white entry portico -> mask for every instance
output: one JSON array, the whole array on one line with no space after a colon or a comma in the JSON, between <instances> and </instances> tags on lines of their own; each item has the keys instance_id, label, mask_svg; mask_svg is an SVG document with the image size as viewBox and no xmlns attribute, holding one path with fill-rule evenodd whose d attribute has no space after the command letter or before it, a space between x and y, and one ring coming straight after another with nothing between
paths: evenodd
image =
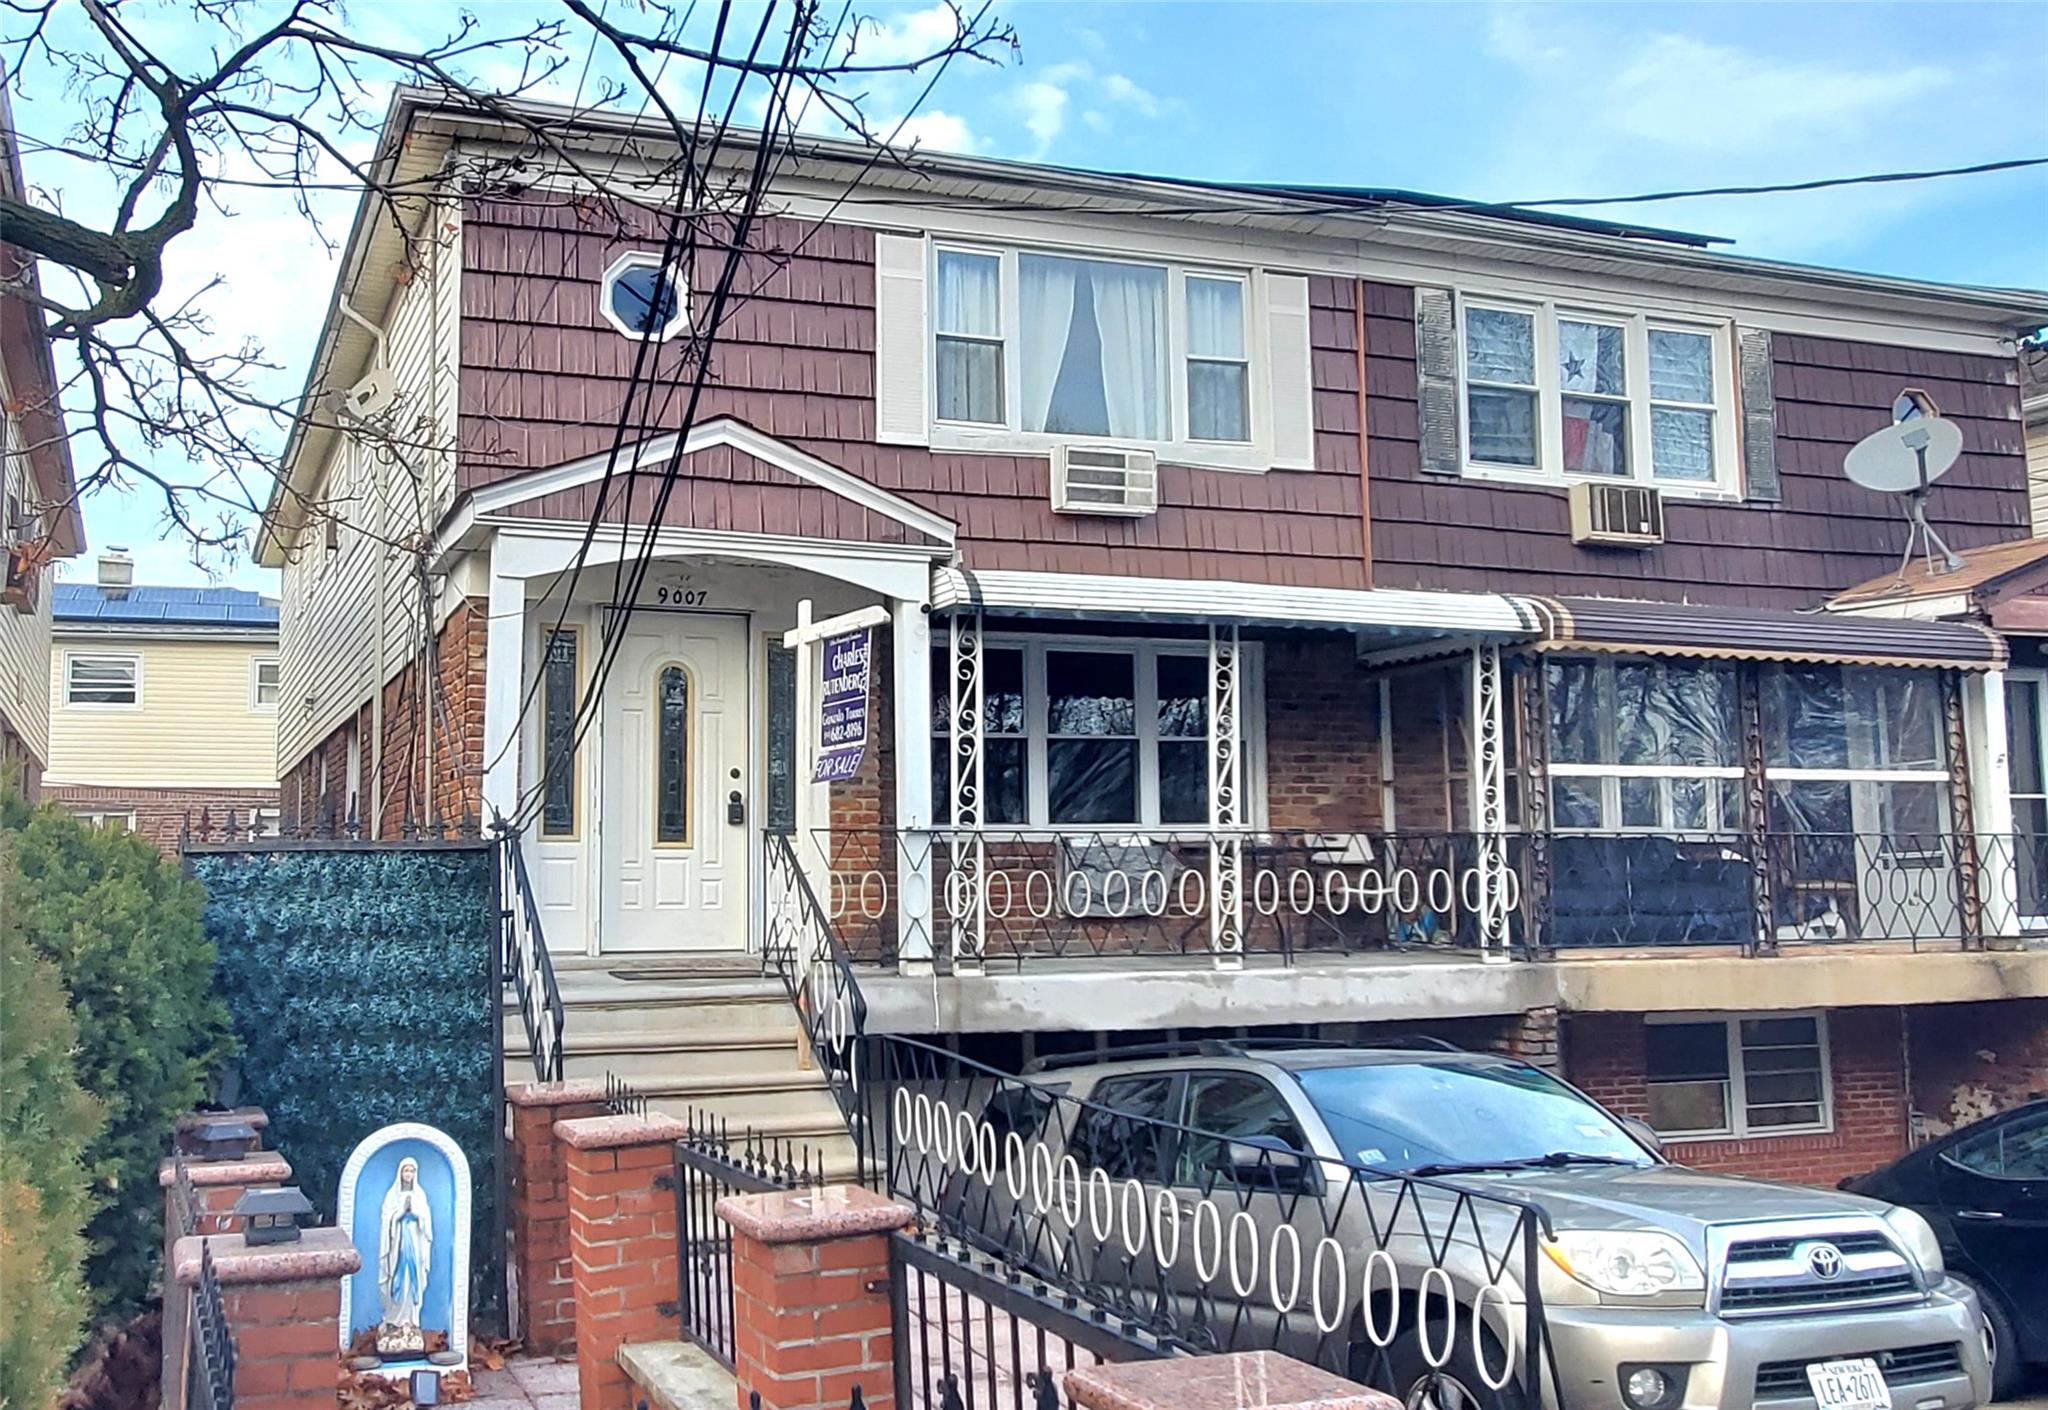
<instances>
[{"instance_id":1,"label":"white entry portico","mask_svg":"<svg viewBox=\"0 0 2048 1410\"><path fill-rule=\"evenodd\" d=\"M723 446L814 491L853 499L891 530L878 542L678 527L587 535L588 524L534 516L535 500L602 476L605 457L531 474L477 493L442 542L448 558L465 551L488 563L483 802L486 820L517 820L545 943L557 955L604 958L746 954L762 934L765 829L776 814L809 813L816 804L792 738L793 656L782 643L807 599L820 617L864 610L887 617L896 649L891 674L872 687L901 699L928 699L931 572L952 555L952 524L738 423L721 421L620 454L614 474ZM895 715L896 815L912 826L930 825L928 722L908 710ZM643 553L648 564L627 612L617 606L618 583Z\"/></svg>"}]
</instances>

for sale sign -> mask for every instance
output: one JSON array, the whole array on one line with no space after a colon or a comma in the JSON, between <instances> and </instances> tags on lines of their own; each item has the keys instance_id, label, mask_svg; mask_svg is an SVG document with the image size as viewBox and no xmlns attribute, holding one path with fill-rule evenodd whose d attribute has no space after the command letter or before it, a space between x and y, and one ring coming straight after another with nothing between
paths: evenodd
<instances>
[{"instance_id":1,"label":"for sale sign","mask_svg":"<svg viewBox=\"0 0 2048 1410\"><path fill-rule=\"evenodd\" d=\"M858 772L868 738L872 640L871 630L863 629L824 639L819 743L813 782L834 782L849 779Z\"/></svg>"}]
</instances>

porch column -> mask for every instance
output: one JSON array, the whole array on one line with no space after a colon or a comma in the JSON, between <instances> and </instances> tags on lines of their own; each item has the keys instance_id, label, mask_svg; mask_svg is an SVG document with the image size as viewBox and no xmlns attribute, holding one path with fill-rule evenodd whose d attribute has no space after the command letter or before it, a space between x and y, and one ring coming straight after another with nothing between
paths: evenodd
<instances>
[{"instance_id":1,"label":"porch column","mask_svg":"<svg viewBox=\"0 0 2048 1410\"><path fill-rule=\"evenodd\" d=\"M1471 817L1476 837L1473 898L1479 925L1482 958L1489 962L1506 962L1508 954L1510 896L1507 860L1502 667L1498 644L1483 644L1472 648L1469 676L1469 711L1472 757L1470 761Z\"/></svg>"},{"instance_id":2,"label":"porch column","mask_svg":"<svg viewBox=\"0 0 2048 1410\"><path fill-rule=\"evenodd\" d=\"M1208 714L1209 744L1208 794L1211 830L1209 899L1212 959L1218 969L1239 969L1243 962L1243 835L1242 754L1240 728L1240 640L1237 626L1219 629L1211 625L1208 636L1209 689Z\"/></svg>"},{"instance_id":3,"label":"porch column","mask_svg":"<svg viewBox=\"0 0 2048 1410\"><path fill-rule=\"evenodd\" d=\"M954 612L949 622L950 714L949 785L952 813L949 846L951 870L945 891L954 973L981 973L986 946L984 804L984 711L982 617L978 612Z\"/></svg>"},{"instance_id":4,"label":"porch column","mask_svg":"<svg viewBox=\"0 0 2048 1410\"><path fill-rule=\"evenodd\" d=\"M893 645L893 712L896 785L898 969L906 973L930 973L932 962L931 910L932 906L931 850L929 841L932 787L929 746L931 725L930 634L927 605L920 601L896 598L891 605Z\"/></svg>"},{"instance_id":5,"label":"porch column","mask_svg":"<svg viewBox=\"0 0 2048 1410\"><path fill-rule=\"evenodd\" d=\"M1974 828L1983 907L1982 932L1987 939L2004 941L2018 938L2020 931L2017 889L2018 846L2012 806L2004 671L1994 670L1965 676L1963 690L1971 816L1957 819L1957 826Z\"/></svg>"},{"instance_id":6,"label":"porch column","mask_svg":"<svg viewBox=\"0 0 2048 1410\"><path fill-rule=\"evenodd\" d=\"M493 544L488 596L489 612L486 633L486 683L483 752L485 771L482 789L483 823L487 828L495 817L514 818L519 810L519 753L516 736L520 716L523 663L525 579L508 573L501 546Z\"/></svg>"}]
</instances>

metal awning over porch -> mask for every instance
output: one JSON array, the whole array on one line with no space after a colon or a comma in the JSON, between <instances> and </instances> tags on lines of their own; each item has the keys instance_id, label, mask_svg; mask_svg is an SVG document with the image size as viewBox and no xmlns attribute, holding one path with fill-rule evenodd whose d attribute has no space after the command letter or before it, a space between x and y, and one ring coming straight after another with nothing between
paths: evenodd
<instances>
[{"instance_id":1,"label":"metal awning over porch","mask_svg":"<svg viewBox=\"0 0 2048 1410\"><path fill-rule=\"evenodd\" d=\"M1540 635L1546 619L1525 602L1505 594L1303 588L1251 583L1019 571L978 571L944 567L933 572L932 603L935 610L962 610L1076 620L1116 620L1195 625L1269 626L1353 631L1365 649L1394 649L1441 640L1528 640Z\"/></svg>"},{"instance_id":2,"label":"metal awning over porch","mask_svg":"<svg viewBox=\"0 0 2048 1410\"><path fill-rule=\"evenodd\" d=\"M1590 650L1721 659L1987 670L2002 667L2007 656L1998 634L1977 624L1876 617L1825 612L1812 613L1595 598L1523 598L1520 605L1549 619L1537 648L1543 650Z\"/></svg>"}]
</instances>

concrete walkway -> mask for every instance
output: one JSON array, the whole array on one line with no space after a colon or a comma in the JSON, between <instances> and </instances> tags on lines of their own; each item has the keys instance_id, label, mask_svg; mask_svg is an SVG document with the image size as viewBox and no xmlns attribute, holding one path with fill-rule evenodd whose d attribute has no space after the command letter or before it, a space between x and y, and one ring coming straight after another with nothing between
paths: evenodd
<instances>
[{"instance_id":1,"label":"concrete walkway","mask_svg":"<svg viewBox=\"0 0 2048 1410\"><path fill-rule=\"evenodd\" d=\"M530 1357L508 1359L503 1370L477 1370L472 1374L475 1397L464 1403L465 1410L579 1410L580 1398L575 1361Z\"/></svg>"}]
</instances>

